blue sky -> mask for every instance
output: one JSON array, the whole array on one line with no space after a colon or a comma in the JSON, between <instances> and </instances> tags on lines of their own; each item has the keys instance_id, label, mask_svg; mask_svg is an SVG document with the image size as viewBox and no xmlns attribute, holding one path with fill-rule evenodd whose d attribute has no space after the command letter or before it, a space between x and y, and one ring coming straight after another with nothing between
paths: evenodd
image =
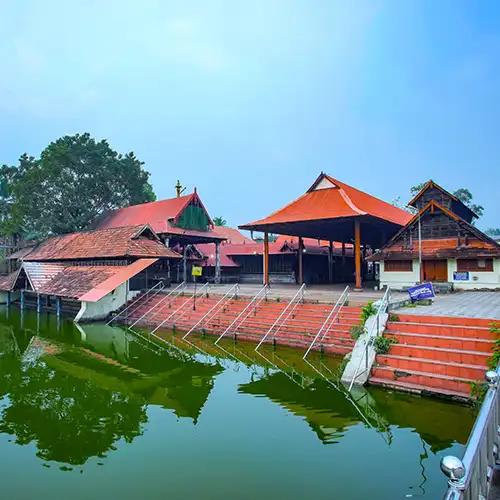
<instances>
[{"instance_id":1,"label":"blue sky","mask_svg":"<svg viewBox=\"0 0 500 500\"><path fill-rule=\"evenodd\" d=\"M321 170L390 202L398 196L407 201L411 185L432 178L452 191L465 185L486 209L478 227L499 227L500 167L500 4L495 1L426 0L362 1L233 0L187 1L0 1L0 163L14 163L23 151L36 156L47 143L62 135L88 131L97 138L106 138L118 152L134 151L152 174L152 183L159 198L172 196L177 178L191 189L195 185L212 215L222 215L234 226L265 215L306 191Z\"/></svg>"}]
</instances>

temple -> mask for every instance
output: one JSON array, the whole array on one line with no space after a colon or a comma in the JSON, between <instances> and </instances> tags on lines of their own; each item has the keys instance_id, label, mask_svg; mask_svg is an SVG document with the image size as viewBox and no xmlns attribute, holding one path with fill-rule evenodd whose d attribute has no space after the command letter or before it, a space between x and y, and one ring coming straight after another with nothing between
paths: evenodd
<instances>
[{"instance_id":1,"label":"temple","mask_svg":"<svg viewBox=\"0 0 500 500\"><path fill-rule=\"evenodd\" d=\"M417 212L406 225L402 228L378 251L368 259L374 261L380 261L380 285L397 288L408 287L420 282L446 283L454 288L461 289L491 289L500 287L500 244L476 228L471 222L478 216L456 197L430 179L409 203Z\"/></svg>"},{"instance_id":2,"label":"temple","mask_svg":"<svg viewBox=\"0 0 500 500\"><path fill-rule=\"evenodd\" d=\"M343 244L353 244L354 256L354 278L356 289L361 289L362 283L363 255L371 248L379 248L411 219L411 215L407 212L338 180L322 172L305 194L265 218L240 226L240 229L264 232L263 271L263 282L267 285L270 281L269 257L270 253L269 233L274 233L282 235L296 236L298 240L298 284L304 283L304 238L309 238L327 241L330 248L335 240Z\"/></svg>"}]
</instances>

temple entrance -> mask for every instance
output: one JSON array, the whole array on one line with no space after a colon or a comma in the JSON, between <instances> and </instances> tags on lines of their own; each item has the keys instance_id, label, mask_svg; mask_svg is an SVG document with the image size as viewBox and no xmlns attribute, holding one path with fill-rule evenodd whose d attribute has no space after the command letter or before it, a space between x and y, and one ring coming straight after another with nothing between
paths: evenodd
<instances>
[{"instance_id":1,"label":"temple entrance","mask_svg":"<svg viewBox=\"0 0 500 500\"><path fill-rule=\"evenodd\" d=\"M440 260L423 260L423 275L424 281L437 282L448 282L448 276L447 259L442 259Z\"/></svg>"}]
</instances>

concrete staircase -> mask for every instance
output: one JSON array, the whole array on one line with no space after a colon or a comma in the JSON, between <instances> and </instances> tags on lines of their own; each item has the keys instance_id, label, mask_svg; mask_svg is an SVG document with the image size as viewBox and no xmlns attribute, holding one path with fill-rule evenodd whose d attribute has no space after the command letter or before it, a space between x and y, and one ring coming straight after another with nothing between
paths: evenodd
<instances>
[{"instance_id":1,"label":"concrete staircase","mask_svg":"<svg viewBox=\"0 0 500 500\"><path fill-rule=\"evenodd\" d=\"M183 332L188 331L220 300L220 296L197 297L195 311L192 306L192 296L180 296L154 307L164 296L160 294L152 298L147 298L130 313L128 319L129 324L146 314L137 326L153 329L171 315L162 327L166 329L174 329ZM307 348L321 327L334 305L306 302L297 304L292 315L274 337L276 343L294 347ZM256 342L260 341L287 305L286 301L270 301L259 302L236 332L227 332L227 338L235 338ZM361 307L346 306L342 309L337 321L327 331L321 345L318 343L317 349L322 347L325 352L345 354L351 351L354 344L350 334L350 327L360 322ZM217 315L202 327L206 334L221 335L248 304L250 299L246 298L231 299ZM183 305L186 301L190 302L177 314L172 314ZM265 341L273 342L272 333Z\"/></svg>"},{"instance_id":2,"label":"concrete staircase","mask_svg":"<svg viewBox=\"0 0 500 500\"><path fill-rule=\"evenodd\" d=\"M452 397L470 398L471 383L484 380L484 374L487 369L488 358L492 355L495 337L490 330L492 320L484 319L412 315L397 315L399 321L388 321L384 335L397 339L398 343L393 345L387 355L377 355L369 380L370 384L386 386L412 392L430 392Z\"/></svg>"}]
</instances>

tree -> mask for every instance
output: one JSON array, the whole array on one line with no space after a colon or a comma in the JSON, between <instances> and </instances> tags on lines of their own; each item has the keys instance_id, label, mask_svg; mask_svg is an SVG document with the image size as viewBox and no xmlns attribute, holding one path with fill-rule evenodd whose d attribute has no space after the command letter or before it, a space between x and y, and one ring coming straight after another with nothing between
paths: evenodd
<instances>
[{"instance_id":1,"label":"tree","mask_svg":"<svg viewBox=\"0 0 500 500\"><path fill-rule=\"evenodd\" d=\"M215 217L213 220L215 226L225 226L227 225L227 221L222 217Z\"/></svg>"},{"instance_id":2,"label":"tree","mask_svg":"<svg viewBox=\"0 0 500 500\"><path fill-rule=\"evenodd\" d=\"M42 152L38 159L25 155L21 156L18 167L2 167L16 170L10 176L7 188L11 198L11 205L9 209L9 222L4 230L21 233L30 238L41 238L51 235L68 233L85 229L100 216L108 211L126 206L155 200L155 196L149 181L149 173L142 168L143 162L139 161L132 152L122 155L111 149L107 141L103 140L98 142L87 133L63 137L48 145Z\"/></svg>"},{"instance_id":3,"label":"tree","mask_svg":"<svg viewBox=\"0 0 500 500\"><path fill-rule=\"evenodd\" d=\"M478 217L478 218L482 216L484 212L484 207L480 205L473 203L473 196L469 189L465 188L461 188L451 193L461 201L475 213ZM419 193L425 185L425 182L412 186L410 189L410 193L412 197L413 197Z\"/></svg>"},{"instance_id":4,"label":"tree","mask_svg":"<svg viewBox=\"0 0 500 500\"><path fill-rule=\"evenodd\" d=\"M499 238L500 236L500 228L488 228L484 233L493 238Z\"/></svg>"}]
</instances>

